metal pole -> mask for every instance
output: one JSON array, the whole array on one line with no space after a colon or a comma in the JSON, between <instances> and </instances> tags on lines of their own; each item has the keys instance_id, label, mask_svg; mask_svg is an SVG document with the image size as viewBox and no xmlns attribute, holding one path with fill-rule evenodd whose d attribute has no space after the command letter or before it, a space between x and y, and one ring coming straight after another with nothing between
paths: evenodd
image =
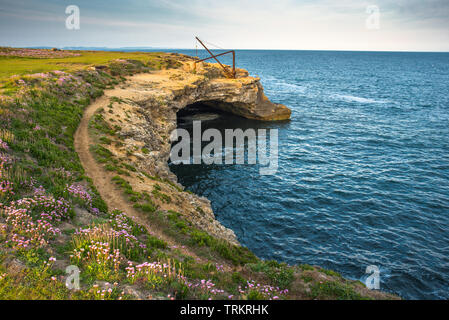
<instances>
[{"instance_id":1,"label":"metal pole","mask_svg":"<svg viewBox=\"0 0 449 320\"><path fill-rule=\"evenodd\" d=\"M195 61L197 62L201 62L207 60L215 58L213 57L218 57L226 54L233 53L233 51L229 51L225 52L218 54L214 56L209 57L199 60Z\"/></svg>"},{"instance_id":2,"label":"metal pole","mask_svg":"<svg viewBox=\"0 0 449 320\"><path fill-rule=\"evenodd\" d=\"M235 66L235 51L232 51L233 59L233 68L232 70L233 74L234 79L236 75Z\"/></svg>"},{"instance_id":3,"label":"metal pole","mask_svg":"<svg viewBox=\"0 0 449 320\"><path fill-rule=\"evenodd\" d=\"M229 73L229 72L224 65L221 64L221 63L213 54L204 44L197 36L196 38L198 41L207 51L217 62L223 69L225 72L226 73L233 78L234 76L234 75Z\"/></svg>"}]
</instances>

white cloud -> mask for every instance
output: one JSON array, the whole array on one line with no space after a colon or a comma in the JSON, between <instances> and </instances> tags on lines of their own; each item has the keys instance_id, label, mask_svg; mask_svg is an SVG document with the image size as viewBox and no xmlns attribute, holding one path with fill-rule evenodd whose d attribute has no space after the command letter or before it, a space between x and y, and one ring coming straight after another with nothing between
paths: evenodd
<instances>
[{"instance_id":1,"label":"white cloud","mask_svg":"<svg viewBox=\"0 0 449 320\"><path fill-rule=\"evenodd\" d=\"M81 32L76 36L64 37L63 22L65 18L64 7L71 1L41 0L34 1L32 6L27 6L26 1L18 0L2 0L0 15L0 25L19 25L13 39L6 31L0 31L3 40L8 39L10 43L19 42L30 34L38 35L40 30L47 30L39 37L35 36L33 45L56 41L65 45L86 45L84 39L92 39L91 32L95 35L99 46L143 45L173 47L193 47L193 36L198 35L225 48L322 49L352 50L449 50L449 37L448 28L449 2L445 0L431 0L427 1L415 0L341 0L337 1L329 0L279 0L275 1L233 0L222 1L192 0L188 2L179 0L131 0L127 1L111 0L105 2L82 0L78 1L81 11ZM376 4L380 7L381 29L376 31L365 29L365 21L367 17L366 6Z\"/></svg>"}]
</instances>

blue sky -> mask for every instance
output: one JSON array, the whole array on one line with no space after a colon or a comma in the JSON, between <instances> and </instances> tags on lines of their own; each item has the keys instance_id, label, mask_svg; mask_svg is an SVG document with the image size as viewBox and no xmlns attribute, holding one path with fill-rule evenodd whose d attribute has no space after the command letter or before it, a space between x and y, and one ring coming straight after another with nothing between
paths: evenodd
<instances>
[{"instance_id":1,"label":"blue sky","mask_svg":"<svg viewBox=\"0 0 449 320\"><path fill-rule=\"evenodd\" d=\"M302 0L192 0L188 1L174 0L110 0L106 1L92 0L0 0L0 46L91 46L104 47L147 46L171 48L194 48L194 35L225 48L246 49L294 49L317 50L378 50L401 51L449 51L449 0L443 0ZM69 5L77 5L80 9L80 30L68 30L65 26L65 8ZM370 4L379 7L379 29L368 29L365 24L369 16L366 9Z\"/></svg>"}]
</instances>

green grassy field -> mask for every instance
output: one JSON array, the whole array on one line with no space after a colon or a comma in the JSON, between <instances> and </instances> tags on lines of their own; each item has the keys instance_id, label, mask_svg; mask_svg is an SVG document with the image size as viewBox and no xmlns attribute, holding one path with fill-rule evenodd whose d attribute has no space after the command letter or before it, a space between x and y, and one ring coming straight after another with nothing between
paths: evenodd
<instances>
[{"instance_id":1,"label":"green grassy field","mask_svg":"<svg viewBox=\"0 0 449 320\"><path fill-rule=\"evenodd\" d=\"M145 63L153 59L154 57L161 56L161 53L125 52L88 51L67 51L68 53L81 54L77 56L47 58L33 57L32 53L25 56L0 56L0 83L7 81L9 77L16 75L20 76L28 74L41 73L57 70L72 72L85 69L91 66L98 65L104 65L114 60L123 59L139 60ZM6 52L7 48L0 48L0 52ZM52 51L47 50L51 56Z\"/></svg>"}]
</instances>

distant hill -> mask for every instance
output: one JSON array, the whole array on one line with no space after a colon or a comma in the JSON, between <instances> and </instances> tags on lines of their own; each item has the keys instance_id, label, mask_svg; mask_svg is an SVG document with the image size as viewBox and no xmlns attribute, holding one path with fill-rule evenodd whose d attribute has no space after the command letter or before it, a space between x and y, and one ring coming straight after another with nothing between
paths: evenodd
<instances>
[{"instance_id":1,"label":"distant hill","mask_svg":"<svg viewBox=\"0 0 449 320\"><path fill-rule=\"evenodd\" d=\"M74 50L95 51L138 51L145 50L168 49L170 48L156 47L121 47L117 48L103 47L91 47L79 46L76 46L72 47L63 47L59 49L68 50ZM31 47L27 47L25 48L34 49L51 49L55 47L49 46L33 46Z\"/></svg>"},{"instance_id":2,"label":"distant hill","mask_svg":"<svg viewBox=\"0 0 449 320\"><path fill-rule=\"evenodd\" d=\"M105 51L130 51L149 50L158 49L162 49L164 48L152 47L121 47L117 48L101 47L64 47L61 49L70 50L86 50Z\"/></svg>"}]
</instances>

